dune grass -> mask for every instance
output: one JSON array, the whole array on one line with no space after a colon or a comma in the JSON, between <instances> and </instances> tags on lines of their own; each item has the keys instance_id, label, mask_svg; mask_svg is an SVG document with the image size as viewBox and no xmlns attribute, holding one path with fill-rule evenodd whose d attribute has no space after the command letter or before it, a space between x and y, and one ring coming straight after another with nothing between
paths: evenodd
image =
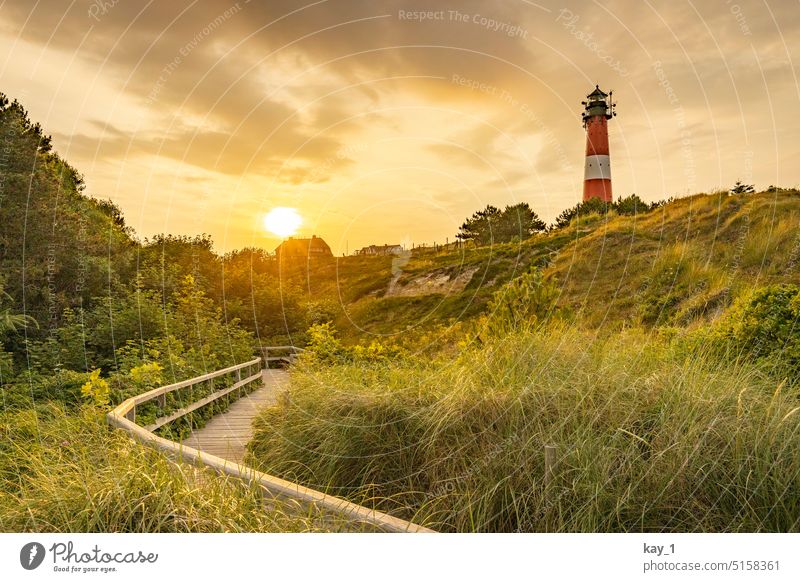
<instances>
[{"instance_id":1,"label":"dune grass","mask_svg":"<svg viewBox=\"0 0 800 582\"><path fill-rule=\"evenodd\" d=\"M336 520L275 502L266 507L258 490L233 479L187 465L173 463L161 454L134 442L123 431L111 431L98 411L87 407L77 413L66 413L60 406L49 404L28 411L0 414L0 532L292 532L337 530L341 524Z\"/></svg>"},{"instance_id":2,"label":"dune grass","mask_svg":"<svg viewBox=\"0 0 800 582\"><path fill-rule=\"evenodd\" d=\"M456 359L426 362L407 357L388 364L354 363L327 366L305 361L293 371L290 395L279 405L265 410L256 421L256 434L250 448L251 461L263 469L442 530L451 531L569 531L592 532L645 531L797 531L800 527L800 394L795 384L772 377L754 365L720 362L699 346L687 348L684 341L668 343L635 330L603 338L571 330L522 332L475 347L466 347ZM544 484L544 445L556 445L557 468L549 487Z\"/></svg>"}]
</instances>

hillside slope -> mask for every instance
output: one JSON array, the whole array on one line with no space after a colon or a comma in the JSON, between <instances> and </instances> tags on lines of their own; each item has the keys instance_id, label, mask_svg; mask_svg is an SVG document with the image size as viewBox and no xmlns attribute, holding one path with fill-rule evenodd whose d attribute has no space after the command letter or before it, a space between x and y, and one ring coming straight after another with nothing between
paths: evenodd
<instances>
[{"instance_id":1,"label":"hillside slope","mask_svg":"<svg viewBox=\"0 0 800 582\"><path fill-rule=\"evenodd\" d=\"M481 247L449 247L443 250L416 249L406 257L342 257L307 270L310 294L335 301L335 323L345 337L388 336L471 318L482 312L495 290L533 266L541 267L546 277L555 280L560 289L559 305L570 310L579 322L589 327L633 325L687 325L714 317L736 297L758 286L780 282L800 283L797 263L800 253L800 195L794 190L743 195L701 194L676 200L649 212L637 215L595 214L574 218L569 226L520 242Z\"/></svg>"},{"instance_id":2,"label":"hillside slope","mask_svg":"<svg viewBox=\"0 0 800 582\"><path fill-rule=\"evenodd\" d=\"M800 283L796 265L800 250L800 196L794 191L731 196L726 194L697 195L677 200L651 213L634 217L610 217L595 220L586 236L562 249L546 272L562 286L561 305L573 308L584 323L593 327L605 324L640 323L647 325L686 325L714 317L736 297L759 286L781 282Z\"/></svg>"}]
</instances>

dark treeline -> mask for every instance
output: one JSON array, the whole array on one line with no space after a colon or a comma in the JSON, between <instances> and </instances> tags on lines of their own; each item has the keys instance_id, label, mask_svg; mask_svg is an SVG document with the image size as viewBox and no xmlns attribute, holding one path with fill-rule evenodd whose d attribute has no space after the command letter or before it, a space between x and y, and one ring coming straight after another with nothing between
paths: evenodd
<instances>
[{"instance_id":1,"label":"dark treeline","mask_svg":"<svg viewBox=\"0 0 800 582\"><path fill-rule=\"evenodd\" d=\"M115 203L86 196L83 176L52 150L50 138L30 119L23 107L0 93L0 342L0 372L4 383L26 370L44 374L56 369L83 371L99 368L109 371L120 369L120 349L137 352L140 361L161 360L165 366L175 364L164 355L195 351L184 358L200 369L248 357L259 340L268 341L306 330L314 318L299 273L278 273L276 262L262 249L243 249L221 256L214 252L210 236L159 235L140 242ZM161 340L161 350L147 343Z\"/></svg>"}]
</instances>

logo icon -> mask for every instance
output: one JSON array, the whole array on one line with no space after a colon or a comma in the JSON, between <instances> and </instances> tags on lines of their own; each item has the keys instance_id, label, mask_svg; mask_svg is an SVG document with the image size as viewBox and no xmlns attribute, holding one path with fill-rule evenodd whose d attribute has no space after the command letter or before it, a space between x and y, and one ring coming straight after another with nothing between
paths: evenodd
<instances>
[{"instance_id":1,"label":"logo icon","mask_svg":"<svg viewBox=\"0 0 800 582\"><path fill-rule=\"evenodd\" d=\"M37 542L30 542L23 546L20 552L20 562L23 568L27 570L33 570L40 566L45 557L45 549L43 545Z\"/></svg>"}]
</instances>

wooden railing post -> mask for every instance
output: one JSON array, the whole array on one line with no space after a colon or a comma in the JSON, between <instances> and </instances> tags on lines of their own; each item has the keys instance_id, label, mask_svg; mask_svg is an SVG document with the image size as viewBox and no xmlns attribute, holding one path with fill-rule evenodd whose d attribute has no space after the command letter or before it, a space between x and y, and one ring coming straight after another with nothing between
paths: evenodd
<instances>
[{"instance_id":1,"label":"wooden railing post","mask_svg":"<svg viewBox=\"0 0 800 582\"><path fill-rule=\"evenodd\" d=\"M554 487L556 466L557 462L556 457L556 453L557 447L553 445L544 445L544 452L545 466L544 479L545 491L548 498L551 496L552 487Z\"/></svg>"}]
</instances>

